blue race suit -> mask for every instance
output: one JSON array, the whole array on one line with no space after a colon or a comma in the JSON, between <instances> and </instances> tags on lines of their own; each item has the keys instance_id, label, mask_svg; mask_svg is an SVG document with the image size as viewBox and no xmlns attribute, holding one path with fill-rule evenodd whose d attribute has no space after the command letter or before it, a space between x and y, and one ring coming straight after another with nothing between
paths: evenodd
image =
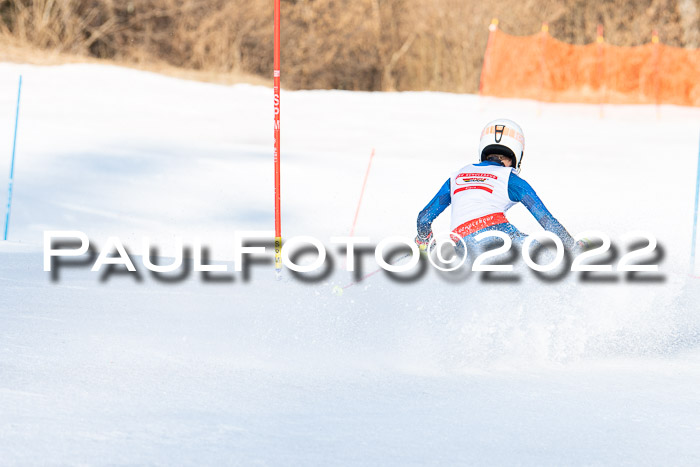
<instances>
[{"instance_id":1,"label":"blue race suit","mask_svg":"<svg viewBox=\"0 0 700 467\"><path fill-rule=\"evenodd\" d=\"M563 226L557 221L547 209L531 186L524 180L514 173L509 176L508 187L508 195L511 201L520 202L526 207L544 229L557 235L562 241L565 247L572 247L574 243L573 239ZM418 236L426 239L432 230L432 222L451 204L450 187L450 179L448 179L434 197L418 215L417 224ZM527 235L521 232L514 226L508 222L487 227L467 235L464 239L468 246L475 243L473 238L484 231L497 230L507 233L515 244L521 243ZM493 161L483 161L475 166L503 165Z\"/></svg>"}]
</instances>

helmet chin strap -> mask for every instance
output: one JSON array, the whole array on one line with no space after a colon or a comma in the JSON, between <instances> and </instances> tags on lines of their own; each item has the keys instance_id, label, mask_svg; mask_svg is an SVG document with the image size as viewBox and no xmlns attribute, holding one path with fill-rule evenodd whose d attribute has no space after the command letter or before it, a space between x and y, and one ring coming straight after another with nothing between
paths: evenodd
<instances>
[{"instance_id":1,"label":"helmet chin strap","mask_svg":"<svg viewBox=\"0 0 700 467\"><path fill-rule=\"evenodd\" d=\"M522 160L524 155L524 152L521 152L521 156L519 161L518 162L517 166L515 169L515 173L518 174L520 173L521 169Z\"/></svg>"}]
</instances>

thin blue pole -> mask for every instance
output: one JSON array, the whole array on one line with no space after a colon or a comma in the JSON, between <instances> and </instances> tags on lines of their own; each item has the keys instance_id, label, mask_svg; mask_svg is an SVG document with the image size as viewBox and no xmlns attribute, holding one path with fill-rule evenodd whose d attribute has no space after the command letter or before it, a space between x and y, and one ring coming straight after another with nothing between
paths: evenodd
<instances>
[{"instance_id":1,"label":"thin blue pole","mask_svg":"<svg viewBox=\"0 0 700 467\"><path fill-rule=\"evenodd\" d=\"M695 203L694 210L693 229L691 250L690 269L692 274L694 273L695 261L696 242L697 238L698 218L698 214L700 199L700 144L699 144L697 173L696 184Z\"/></svg>"},{"instance_id":2,"label":"thin blue pole","mask_svg":"<svg viewBox=\"0 0 700 467\"><path fill-rule=\"evenodd\" d=\"M21 91L22 81L22 77L20 74L17 100L15 122L13 142L11 163L9 183L6 216L4 232L4 240L7 240L8 234L12 199L14 176L14 171L16 148L17 132L19 111Z\"/></svg>"}]
</instances>

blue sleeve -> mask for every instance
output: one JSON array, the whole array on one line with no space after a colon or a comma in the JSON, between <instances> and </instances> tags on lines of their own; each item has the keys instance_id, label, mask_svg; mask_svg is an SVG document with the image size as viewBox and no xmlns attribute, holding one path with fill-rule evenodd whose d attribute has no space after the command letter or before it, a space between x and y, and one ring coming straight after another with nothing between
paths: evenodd
<instances>
[{"instance_id":1,"label":"blue sleeve","mask_svg":"<svg viewBox=\"0 0 700 467\"><path fill-rule=\"evenodd\" d=\"M565 247L569 247L573 246L573 239L563 226L557 221L547 209L531 186L524 180L519 177L513 172L510 176L508 187L508 193L511 200L515 202L522 202L529 211L544 229L557 235L562 241Z\"/></svg>"},{"instance_id":2,"label":"blue sleeve","mask_svg":"<svg viewBox=\"0 0 700 467\"><path fill-rule=\"evenodd\" d=\"M432 227L432 222L451 204L450 187L450 179L448 179L438 192L419 214L417 220L417 227L418 235L423 238L427 237L431 231Z\"/></svg>"}]
</instances>

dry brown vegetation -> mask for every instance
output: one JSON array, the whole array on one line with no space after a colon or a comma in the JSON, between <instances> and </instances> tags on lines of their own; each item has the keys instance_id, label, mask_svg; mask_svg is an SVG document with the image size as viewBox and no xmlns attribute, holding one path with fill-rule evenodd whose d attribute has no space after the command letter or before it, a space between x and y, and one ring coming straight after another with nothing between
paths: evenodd
<instances>
[{"instance_id":1,"label":"dry brown vegetation","mask_svg":"<svg viewBox=\"0 0 700 467\"><path fill-rule=\"evenodd\" d=\"M542 22L548 21L550 34L563 41L579 44L595 41L597 23L604 25L607 42L618 45L637 45L649 42L653 29L658 29L663 43L683 47L698 47L699 0L620 0L606 1L560 0L535 1L419 0L283 0L282 66L284 86L291 89L328 88L364 90L440 90L458 92L476 92L491 18L499 17L501 29L511 34L527 35L539 32ZM110 59L133 65L157 65L220 76L224 74L271 76L272 50L272 0L0 0L0 38L4 44L48 50L55 54Z\"/></svg>"}]
</instances>

